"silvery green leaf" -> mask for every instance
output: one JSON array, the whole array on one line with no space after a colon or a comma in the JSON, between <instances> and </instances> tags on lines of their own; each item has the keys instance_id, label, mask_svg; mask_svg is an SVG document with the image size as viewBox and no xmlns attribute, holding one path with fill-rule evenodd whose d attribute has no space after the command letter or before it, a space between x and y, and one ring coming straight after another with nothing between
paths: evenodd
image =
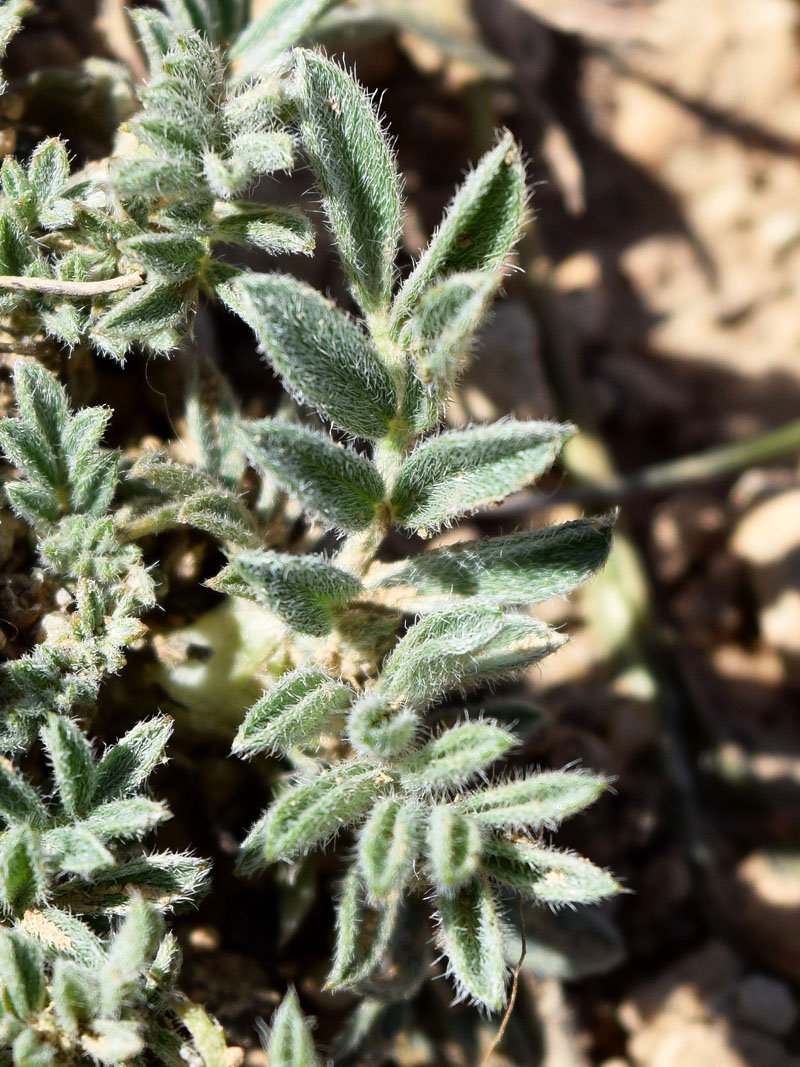
<instances>
[{"instance_id":1,"label":"silvery green leaf","mask_svg":"<svg viewBox=\"0 0 800 1067\"><path fill-rule=\"evenodd\" d=\"M69 490L71 510L80 514L101 515L107 512L116 486L117 474L117 454L98 447L112 412L108 408L92 407L81 409L71 416L62 436L61 449L65 457L66 475L65 480Z\"/></svg>"},{"instance_id":2,"label":"silvery green leaf","mask_svg":"<svg viewBox=\"0 0 800 1067\"><path fill-rule=\"evenodd\" d=\"M504 884L547 904L586 904L605 899L621 892L623 888L608 873L580 855L545 847L527 838L519 837L513 839L492 836L487 841L483 863L487 873Z\"/></svg>"},{"instance_id":3,"label":"silvery green leaf","mask_svg":"<svg viewBox=\"0 0 800 1067\"><path fill-rule=\"evenodd\" d=\"M459 685L464 674L472 670L476 652L488 641L500 632L503 622L502 611L467 606L430 615L410 628L384 663L381 679L381 688L388 698L406 702L413 707L424 707L442 694Z\"/></svg>"},{"instance_id":4,"label":"silvery green leaf","mask_svg":"<svg viewBox=\"0 0 800 1067\"><path fill-rule=\"evenodd\" d=\"M222 487L216 487L195 494L185 501L177 512L176 521L203 531L220 540L230 542L235 545L244 546L251 545L256 537L252 518L246 507L238 497Z\"/></svg>"},{"instance_id":5,"label":"silvery green leaf","mask_svg":"<svg viewBox=\"0 0 800 1067\"><path fill-rule=\"evenodd\" d=\"M101 963L104 955L103 943L87 924L71 913L55 907L44 907L37 914L37 921L30 933L35 935L43 944L48 955L55 948L58 952L66 954L79 963L94 970Z\"/></svg>"},{"instance_id":6,"label":"silvery green leaf","mask_svg":"<svg viewBox=\"0 0 800 1067\"><path fill-rule=\"evenodd\" d=\"M141 1033L141 1026L138 1021L109 1018L99 1018L94 1020L92 1030L81 1035L80 1044L83 1050L95 1061L108 1065L122 1064L131 1060L143 1051L145 1043Z\"/></svg>"},{"instance_id":7,"label":"silvery green leaf","mask_svg":"<svg viewBox=\"0 0 800 1067\"><path fill-rule=\"evenodd\" d=\"M172 816L165 804L142 796L134 796L128 798L109 801L94 808L84 819L81 825L102 839L136 839L147 833Z\"/></svg>"},{"instance_id":8,"label":"silvery green leaf","mask_svg":"<svg viewBox=\"0 0 800 1067\"><path fill-rule=\"evenodd\" d=\"M41 735L52 769L60 800L66 812L76 817L82 816L90 807L95 789L95 762L89 742L77 724L63 716L52 713L47 717L47 724L42 728Z\"/></svg>"},{"instance_id":9,"label":"silvery green leaf","mask_svg":"<svg viewBox=\"0 0 800 1067\"><path fill-rule=\"evenodd\" d=\"M120 1005L131 993L136 981L154 960L164 931L164 922L160 913L140 895L133 895L125 918L116 933L109 948L106 961L100 972L100 988L101 992L100 1013L104 1015L116 1014Z\"/></svg>"},{"instance_id":10,"label":"silvery green leaf","mask_svg":"<svg viewBox=\"0 0 800 1067\"><path fill-rule=\"evenodd\" d=\"M55 1049L51 1043L32 1026L21 1030L11 1044L11 1054L14 1065L20 1067L56 1067Z\"/></svg>"},{"instance_id":11,"label":"silvery green leaf","mask_svg":"<svg viewBox=\"0 0 800 1067\"><path fill-rule=\"evenodd\" d=\"M334 990L356 986L370 977L383 963L396 930L402 907L402 894L396 893L376 907L369 905L356 865L353 865L345 879L343 890L337 906L336 929L336 946L331 970L325 988Z\"/></svg>"},{"instance_id":12,"label":"silvery green leaf","mask_svg":"<svg viewBox=\"0 0 800 1067\"><path fill-rule=\"evenodd\" d=\"M607 787L607 780L601 776L573 771L545 771L522 779L505 782L467 795L457 803L459 810L469 814L482 826L505 830L518 830L554 828L562 821L591 804Z\"/></svg>"},{"instance_id":13,"label":"silvery green leaf","mask_svg":"<svg viewBox=\"0 0 800 1067\"><path fill-rule=\"evenodd\" d=\"M149 233L130 238L121 243L121 248L129 256L151 272L170 282L182 282L194 277L198 274L201 262L207 251L201 242L193 238L166 233Z\"/></svg>"},{"instance_id":14,"label":"silvery green leaf","mask_svg":"<svg viewBox=\"0 0 800 1067\"><path fill-rule=\"evenodd\" d=\"M334 611L358 595L362 588L362 582L356 576L340 569L320 556L298 556L270 551L239 552L231 558L230 568L234 575L247 585L250 598L268 607L284 618L289 625L302 632L321 636L331 631Z\"/></svg>"},{"instance_id":15,"label":"silvery green leaf","mask_svg":"<svg viewBox=\"0 0 800 1067\"><path fill-rule=\"evenodd\" d=\"M380 900L402 891L411 878L420 847L422 815L422 807L412 801L395 797L387 797L376 804L359 834L358 843L358 863L366 888L373 898Z\"/></svg>"},{"instance_id":16,"label":"silvery green leaf","mask_svg":"<svg viewBox=\"0 0 800 1067\"><path fill-rule=\"evenodd\" d=\"M150 91L146 98L153 113L146 112L133 120L137 140L167 164L167 187L154 187L151 175L155 160L147 157L121 162L125 190L134 191L130 183L147 182L138 191L154 198L161 189L165 194L170 188L173 195L179 196L179 190L172 187L176 166L185 170L207 152L211 131L205 121L195 122L183 120L175 113L179 106L181 113L187 109L183 100L178 106L173 102L171 93ZM195 175L185 189L185 193L199 196L204 189ZM194 223L194 233L202 232L200 213L190 210L189 217ZM166 103L166 107L157 107Z\"/></svg>"},{"instance_id":17,"label":"silvery green leaf","mask_svg":"<svg viewBox=\"0 0 800 1067\"><path fill-rule=\"evenodd\" d=\"M394 705L379 692L366 694L353 705L347 718L347 736L350 743L358 754L367 758L386 760L396 759L411 747L419 727L419 716L413 709Z\"/></svg>"},{"instance_id":18,"label":"silvery green leaf","mask_svg":"<svg viewBox=\"0 0 800 1067\"><path fill-rule=\"evenodd\" d=\"M269 1040L267 1045L270 1067L320 1067L320 1062L315 1053L313 1043L308 1025L302 1014L294 988L290 986L279 1007L273 1016Z\"/></svg>"},{"instance_id":19,"label":"silvery green leaf","mask_svg":"<svg viewBox=\"0 0 800 1067\"><path fill-rule=\"evenodd\" d=\"M475 821L460 813L451 805L437 805L430 809L426 842L426 858L430 877L440 894L448 895L472 879L480 869L482 842L480 828Z\"/></svg>"},{"instance_id":20,"label":"silvery green leaf","mask_svg":"<svg viewBox=\"0 0 800 1067\"><path fill-rule=\"evenodd\" d=\"M151 73L158 69L163 58L175 43L175 28L168 16L161 12L150 8L134 8L129 11L129 16L133 21L146 56Z\"/></svg>"},{"instance_id":21,"label":"silvery green leaf","mask_svg":"<svg viewBox=\"0 0 800 1067\"><path fill-rule=\"evenodd\" d=\"M235 168L239 165L246 167L253 176L268 175L278 171L290 171L294 164L294 143L288 133L279 130L241 132L234 141L231 157L232 164Z\"/></svg>"},{"instance_id":22,"label":"silvery green leaf","mask_svg":"<svg viewBox=\"0 0 800 1067\"><path fill-rule=\"evenodd\" d=\"M38 792L6 758L0 758L0 817L9 825L21 823L40 827L48 818L47 810Z\"/></svg>"},{"instance_id":23,"label":"silvery green leaf","mask_svg":"<svg viewBox=\"0 0 800 1067\"><path fill-rule=\"evenodd\" d=\"M232 750L235 754L246 758L260 752L284 753L294 746L315 740L334 717L342 713L350 704L353 694L349 686L336 681L319 668L307 666L299 668L286 674L249 709L233 743Z\"/></svg>"},{"instance_id":24,"label":"silvery green leaf","mask_svg":"<svg viewBox=\"0 0 800 1067\"><path fill-rule=\"evenodd\" d=\"M25 217L32 225L35 221L35 196L29 180L22 166L11 156L6 156L0 168L0 186L4 195L22 209Z\"/></svg>"},{"instance_id":25,"label":"silvery green leaf","mask_svg":"<svg viewBox=\"0 0 800 1067\"><path fill-rule=\"evenodd\" d=\"M206 472L195 467L171 460L162 452L145 451L134 462L127 473L128 480L140 480L169 495L184 497L213 488L216 483Z\"/></svg>"},{"instance_id":26,"label":"silvery green leaf","mask_svg":"<svg viewBox=\"0 0 800 1067\"><path fill-rule=\"evenodd\" d=\"M45 872L38 835L31 829L19 827L0 835L0 900L11 913L20 915L43 898L46 887Z\"/></svg>"},{"instance_id":27,"label":"silvery green leaf","mask_svg":"<svg viewBox=\"0 0 800 1067\"><path fill-rule=\"evenodd\" d=\"M289 788L275 800L262 819L257 822L242 845L240 866L244 873L249 873L280 859L291 859L325 842L338 832L359 819L372 805L383 789L382 779L374 768L355 761L349 761L321 773L310 781Z\"/></svg>"},{"instance_id":28,"label":"silvery green leaf","mask_svg":"<svg viewBox=\"0 0 800 1067\"><path fill-rule=\"evenodd\" d=\"M31 157L28 167L28 178L40 206L46 206L63 193L69 178L70 170L66 146L57 138L51 138L38 144Z\"/></svg>"},{"instance_id":29,"label":"silvery green leaf","mask_svg":"<svg viewBox=\"0 0 800 1067\"><path fill-rule=\"evenodd\" d=\"M280 54L298 44L308 33L319 18L340 0L276 0L239 35L228 50L228 56L232 62L234 81L244 81L250 78Z\"/></svg>"},{"instance_id":30,"label":"silvery green leaf","mask_svg":"<svg viewBox=\"0 0 800 1067\"><path fill-rule=\"evenodd\" d=\"M198 465L207 473L232 490L239 487L246 462L236 439L237 429L240 419L239 407L232 390L224 375L210 360L198 355L189 362L186 385L184 413L188 439L199 454Z\"/></svg>"},{"instance_id":31,"label":"silvery green leaf","mask_svg":"<svg viewBox=\"0 0 800 1067\"><path fill-rule=\"evenodd\" d=\"M47 333L56 340L69 347L77 344L85 334L89 327L91 317L89 313L73 304L64 301L55 303L52 309L42 307L40 311L41 319Z\"/></svg>"},{"instance_id":32,"label":"silvery green leaf","mask_svg":"<svg viewBox=\"0 0 800 1067\"><path fill-rule=\"evenodd\" d=\"M23 16L31 10L32 6L30 0L7 0L0 7L0 58L4 57L9 42L19 30ZM0 93L4 93L8 87L4 77L0 73Z\"/></svg>"},{"instance_id":33,"label":"silvery green leaf","mask_svg":"<svg viewBox=\"0 0 800 1067\"><path fill-rule=\"evenodd\" d=\"M485 319L488 307L498 287L499 277L494 270L452 274L439 283L426 289L404 328L402 336L403 343L412 351L420 378L434 388L443 400L464 364L477 330Z\"/></svg>"},{"instance_id":34,"label":"silvery green leaf","mask_svg":"<svg viewBox=\"0 0 800 1067\"><path fill-rule=\"evenodd\" d=\"M149 158L145 157L126 160L120 166L116 183L119 191L122 195L130 197L141 196L154 199L158 196L167 198L201 196L206 193L206 187L201 174L189 156L184 159L179 158L171 162L158 157Z\"/></svg>"},{"instance_id":35,"label":"silvery green leaf","mask_svg":"<svg viewBox=\"0 0 800 1067\"><path fill-rule=\"evenodd\" d=\"M219 118L224 135L230 142L243 133L253 133L266 128L273 128L285 122L291 116L286 75L289 57L285 55L268 64L252 81L239 85L228 94L222 105Z\"/></svg>"},{"instance_id":36,"label":"silvery green leaf","mask_svg":"<svg viewBox=\"0 0 800 1067\"><path fill-rule=\"evenodd\" d=\"M57 958L53 967L52 992L53 1007L59 1027L72 1037L78 1034L79 1030L85 1029L94 1014L95 1007L100 995L95 973L69 959Z\"/></svg>"},{"instance_id":37,"label":"silvery green leaf","mask_svg":"<svg viewBox=\"0 0 800 1067\"><path fill-rule=\"evenodd\" d=\"M424 442L404 461L392 493L392 504L396 521L409 528L435 529L455 518L502 500L508 495L525 487L551 467L572 427L553 423L509 420L490 425L443 433Z\"/></svg>"},{"instance_id":38,"label":"silvery green leaf","mask_svg":"<svg viewBox=\"0 0 800 1067\"><path fill-rule=\"evenodd\" d=\"M484 877L477 877L452 895L443 895L438 899L439 923L437 934L439 944L448 961L448 972L455 982L461 998L471 1000L493 1012L501 1009L505 1002L506 969L503 927L490 884Z\"/></svg>"},{"instance_id":39,"label":"silvery green leaf","mask_svg":"<svg viewBox=\"0 0 800 1067\"><path fill-rule=\"evenodd\" d=\"M159 336L180 323L188 315L190 292L185 286L153 282L141 286L112 306L110 310L99 318L93 330L93 337L99 344L116 343L129 347L133 340L149 341L157 348Z\"/></svg>"},{"instance_id":40,"label":"silvery green leaf","mask_svg":"<svg viewBox=\"0 0 800 1067\"><path fill-rule=\"evenodd\" d=\"M451 727L411 756L403 765L400 772L404 787L411 791L433 791L458 788L479 772L484 770L516 744L516 738L512 733L492 723L484 721L473 721Z\"/></svg>"},{"instance_id":41,"label":"silvery green leaf","mask_svg":"<svg viewBox=\"0 0 800 1067\"><path fill-rule=\"evenodd\" d=\"M86 826L79 824L56 827L44 833L41 840L50 862L56 865L60 872L77 874L89 877L97 871L112 867L115 861L113 854L106 848L101 840Z\"/></svg>"},{"instance_id":42,"label":"silvery green leaf","mask_svg":"<svg viewBox=\"0 0 800 1067\"><path fill-rule=\"evenodd\" d=\"M422 708L456 688L465 688L482 681L505 677L536 662L560 647L567 639L539 621L526 616L508 614L491 605L472 605L468 603L428 615L411 627L385 661L381 679L381 690L389 700L404 702L414 708Z\"/></svg>"},{"instance_id":43,"label":"silvery green leaf","mask_svg":"<svg viewBox=\"0 0 800 1067\"><path fill-rule=\"evenodd\" d=\"M241 447L255 467L267 472L275 478L281 486L298 499L307 511L325 525L348 531L358 531L370 525L385 494L385 488L380 473L372 462L349 448L337 445L323 435L294 426L266 419L242 425Z\"/></svg>"},{"instance_id":44,"label":"silvery green leaf","mask_svg":"<svg viewBox=\"0 0 800 1067\"><path fill-rule=\"evenodd\" d=\"M33 258L33 253L28 241L18 226L8 214L0 213L0 274L17 276L25 274L27 269Z\"/></svg>"},{"instance_id":45,"label":"silvery green leaf","mask_svg":"<svg viewBox=\"0 0 800 1067\"><path fill-rule=\"evenodd\" d=\"M161 0L173 25L184 31L192 29L199 31L211 42L216 45L223 45L229 41L247 21L250 5L244 0Z\"/></svg>"},{"instance_id":46,"label":"silvery green leaf","mask_svg":"<svg viewBox=\"0 0 800 1067\"><path fill-rule=\"evenodd\" d=\"M219 201L215 204L213 217L214 227L212 239L218 241L244 244L254 246L274 254L310 254L313 250L315 241L312 227L307 218L298 211L265 205L256 205Z\"/></svg>"},{"instance_id":47,"label":"silvery green leaf","mask_svg":"<svg viewBox=\"0 0 800 1067\"><path fill-rule=\"evenodd\" d=\"M173 729L173 720L165 715L159 715L137 724L117 742L107 750L97 764L93 800L94 804L119 798L134 791L146 780L158 764L163 761L165 748Z\"/></svg>"},{"instance_id":48,"label":"silvery green leaf","mask_svg":"<svg viewBox=\"0 0 800 1067\"><path fill-rule=\"evenodd\" d=\"M241 274L218 289L222 298L254 331L263 350L282 377L290 390L344 429L361 437L382 438L395 414L397 399L394 383L367 334L359 324L312 288L288 276L277 274Z\"/></svg>"},{"instance_id":49,"label":"silvery green leaf","mask_svg":"<svg viewBox=\"0 0 800 1067\"><path fill-rule=\"evenodd\" d=\"M368 95L344 70L319 54L299 50L295 55L294 85L300 117L300 136L323 195L323 203L345 268L358 301L367 313L384 310L390 301L401 216L400 182L391 149Z\"/></svg>"},{"instance_id":50,"label":"silvery green leaf","mask_svg":"<svg viewBox=\"0 0 800 1067\"><path fill-rule=\"evenodd\" d=\"M392 315L397 328L409 314L414 304L428 287L457 272L498 271L519 238L524 217L526 194L525 174L518 147L510 133L506 132L493 150L486 154L464 182L449 206L445 216L415 268L404 284L395 302Z\"/></svg>"},{"instance_id":51,"label":"silvery green leaf","mask_svg":"<svg viewBox=\"0 0 800 1067\"><path fill-rule=\"evenodd\" d=\"M59 486L63 478L62 438L69 421L69 412L65 393L54 376L37 364L18 364L14 374L15 397L18 415L17 419L5 419L0 425L0 442L9 460L31 479L44 482L49 486Z\"/></svg>"},{"instance_id":52,"label":"silvery green leaf","mask_svg":"<svg viewBox=\"0 0 800 1067\"><path fill-rule=\"evenodd\" d=\"M180 853L160 852L118 863L107 869L95 872L85 886L69 885L67 897L70 906L85 914L126 914L129 907L132 887L138 890L156 907L165 910L185 902L194 901L206 890L209 863L195 857Z\"/></svg>"},{"instance_id":53,"label":"silvery green leaf","mask_svg":"<svg viewBox=\"0 0 800 1067\"><path fill-rule=\"evenodd\" d=\"M384 572L377 584L382 588L407 588L409 592L406 608L417 611L435 610L458 598L477 598L481 601L512 604L537 603L551 597L563 596L584 582L604 564L610 548L613 520L608 518L574 520L558 525L501 537L459 543L430 551L396 565L388 574Z\"/></svg>"},{"instance_id":54,"label":"silvery green leaf","mask_svg":"<svg viewBox=\"0 0 800 1067\"><path fill-rule=\"evenodd\" d=\"M181 997L176 999L174 1010L178 1017L191 1035L193 1045L206 1067L225 1067L227 1044L222 1026L217 1020L210 1015L202 1005Z\"/></svg>"},{"instance_id":55,"label":"silvery green leaf","mask_svg":"<svg viewBox=\"0 0 800 1067\"><path fill-rule=\"evenodd\" d=\"M43 963L41 954L31 940L21 933L0 927L0 977L3 983L4 998L15 1016L22 1021L35 1015L44 1005L46 993Z\"/></svg>"}]
</instances>

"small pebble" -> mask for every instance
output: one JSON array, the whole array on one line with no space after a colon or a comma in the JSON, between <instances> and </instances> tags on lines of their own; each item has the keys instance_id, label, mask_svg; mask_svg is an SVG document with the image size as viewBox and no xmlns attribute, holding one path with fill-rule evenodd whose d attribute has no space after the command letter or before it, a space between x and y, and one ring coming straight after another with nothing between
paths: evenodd
<instances>
[{"instance_id":1,"label":"small pebble","mask_svg":"<svg viewBox=\"0 0 800 1067\"><path fill-rule=\"evenodd\" d=\"M739 983L736 995L736 1012L739 1020L768 1033L780 1036L787 1034L793 1027L797 1019L798 1012L796 1003L787 985L778 980L762 974L750 974Z\"/></svg>"}]
</instances>

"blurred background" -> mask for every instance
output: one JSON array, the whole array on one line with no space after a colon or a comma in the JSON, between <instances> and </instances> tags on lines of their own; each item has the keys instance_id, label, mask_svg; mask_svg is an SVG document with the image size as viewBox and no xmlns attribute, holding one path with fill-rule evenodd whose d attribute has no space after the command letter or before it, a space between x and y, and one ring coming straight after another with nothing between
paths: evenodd
<instances>
[{"instance_id":1,"label":"blurred background","mask_svg":"<svg viewBox=\"0 0 800 1067\"><path fill-rule=\"evenodd\" d=\"M800 1063L800 478L800 6L793 0L353 0L332 10L318 40L380 95L406 178L405 250L409 263L424 244L465 169L492 145L498 125L513 129L529 161L532 219L517 262L448 418L454 423L503 416L570 418L580 430L552 481L447 536L459 540L619 508L617 544L606 571L571 601L545 606L547 620L567 627L574 641L516 685L488 695L477 706L515 716L525 732L525 758L542 766L583 765L614 777L614 790L585 816L567 825L558 839L614 871L632 892L603 909L526 916L528 948L517 1011L493 1067L798 1067ZM112 118L131 106L113 73L119 62L143 73L121 0L42 0L8 56L12 75L46 68L29 82L24 118L5 132L4 152L62 131L79 159L105 154L112 122L97 124L98 99ZM315 932L325 920L311 893L305 911L266 962L238 933L222 902L183 924L190 983L244 1045L248 1067L267 1067L251 1032L253 1013L268 1015L286 979L296 980L317 1012L321 1037L342 1017L318 988L323 956ZM399 1015L360 1063L421 1067L474 1067L497 1026L448 1008L450 993L440 981L423 1012ZM137 405L122 397L131 381L112 368L98 369L100 399L117 407L116 444L129 445L161 433L174 384L166 364L151 364ZM198 324L198 343L224 346L224 366L255 414L272 408L275 391L247 336L214 311ZM281 264L348 303L334 258L322 234L315 259ZM219 792L229 788L220 755L198 749L193 758ZM311 177L302 173L286 184L264 183L264 197L292 200L307 193ZM178 809L190 769L170 771ZM224 828L209 834L208 851L225 854Z\"/></svg>"}]
</instances>

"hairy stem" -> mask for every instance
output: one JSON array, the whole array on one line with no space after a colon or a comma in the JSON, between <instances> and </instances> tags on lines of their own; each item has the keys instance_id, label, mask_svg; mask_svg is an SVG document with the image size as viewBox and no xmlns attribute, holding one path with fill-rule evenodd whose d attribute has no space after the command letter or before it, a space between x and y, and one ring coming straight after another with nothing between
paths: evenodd
<instances>
[{"instance_id":1,"label":"hairy stem","mask_svg":"<svg viewBox=\"0 0 800 1067\"><path fill-rule=\"evenodd\" d=\"M0 288L23 290L49 295L71 297L89 297L114 293L136 287L145 280L140 273L132 273L103 280L82 282L48 278L7 275L0 275Z\"/></svg>"}]
</instances>

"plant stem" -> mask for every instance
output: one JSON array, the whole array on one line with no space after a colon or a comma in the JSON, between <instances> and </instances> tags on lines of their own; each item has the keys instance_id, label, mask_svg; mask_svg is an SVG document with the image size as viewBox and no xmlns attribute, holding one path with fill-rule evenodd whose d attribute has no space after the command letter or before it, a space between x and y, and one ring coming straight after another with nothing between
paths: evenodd
<instances>
[{"instance_id":1,"label":"plant stem","mask_svg":"<svg viewBox=\"0 0 800 1067\"><path fill-rule=\"evenodd\" d=\"M102 280L85 282L23 276L12 276L0 275L0 288L23 290L49 295L72 297L89 297L114 293L135 287L143 282L143 276L137 272Z\"/></svg>"},{"instance_id":2,"label":"plant stem","mask_svg":"<svg viewBox=\"0 0 800 1067\"><path fill-rule=\"evenodd\" d=\"M800 451L800 418L775 429L763 432L747 440L714 447L700 453L652 465L627 477L618 478L605 484L600 483L579 492L582 498L600 502L620 500L640 491L657 491L709 480Z\"/></svg>"}]
</instances>

